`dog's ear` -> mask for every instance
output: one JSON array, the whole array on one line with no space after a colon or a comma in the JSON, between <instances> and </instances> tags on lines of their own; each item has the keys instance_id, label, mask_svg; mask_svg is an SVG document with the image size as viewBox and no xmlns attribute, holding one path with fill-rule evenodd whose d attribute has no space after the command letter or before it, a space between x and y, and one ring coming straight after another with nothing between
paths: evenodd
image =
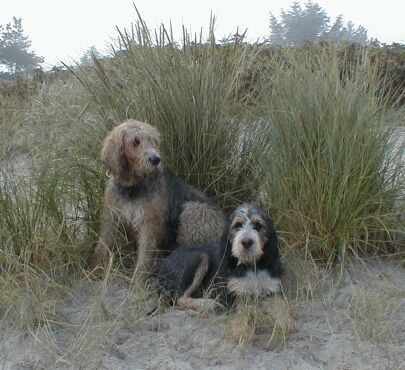
<instances>
[{"instance_id":1,"label":"dog's ear","mask_svg":"<svg viewBox=\"0 0 405 370\"><path fill-rule=\"evenodd\" d=\"M230 229L231 223L230 219L228 219L224 226L224 227L221 239L221 243L222 255L224 255L226 267L231 271L232 271L236 268L238 260L232 254L232 244L230 240Z\"/></svg>"},{"instance_id":2,"label":"dog's ear","mask_svg":"<svg viewBox=\"0 0 405 370\"><path fill-rule=\"evenodd\" d=\"M273 222L270 218L268 224L268 229L266 235L267 242L265 244L263 250L263 254L258 263L258 268L266 268L270 273L272 277L279 277L283 274L283 269L279 253L278 240L277 234L273 224Z\"/></svg>"},{"instance_id":3,"label":"dog's ear","mask_svg":"<svg viewBox=\"0 0 405 370\"><path fill-rule=\"evenodd\" d=\"M124 143L122 138L112 132L110 132L105 140L101 153L101 159L104 164L110 172L116 176L120 176L127 171L128 163L125 153Z\"/></svg>"}]
</instances>

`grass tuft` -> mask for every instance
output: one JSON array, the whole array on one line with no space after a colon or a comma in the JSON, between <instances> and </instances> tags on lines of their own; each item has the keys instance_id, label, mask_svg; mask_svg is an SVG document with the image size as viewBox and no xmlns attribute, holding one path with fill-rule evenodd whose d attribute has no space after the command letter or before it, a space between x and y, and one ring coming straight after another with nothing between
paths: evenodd
<instances>
[{"instance_id":1,"label":"grass tuft","mask_svg":"<svg viewBox=\"0 0 405 370\"><path fill-rule=\"evenodd\" d=\"M146 121L157 127L162 134L165 165L182 176L190 183L218 199L224 205L229 205L252 195L255 179L252 175L254 168L251 150L253 132L245 129L244 120L236 115L243 104L245 98L238 93L241 79L252 65L254 54L251 48L244 47L242 38L223 45L217 44L214 34L215 18L211 19L208 35L193 36L190 32L183 28L182 40L179 44L174 41L172 31L163 26L154 32L150 31L141 17L131 30L119 30L119 38L116 45L112 46L112 60L98 60L94 57L94 69L92 73L78 73L78 78L92 95L106 127L111 127L130 117Z\"/></svg>"},{"instance_id":2,"label":"grass tuft","mask_svg":"<svg viewBox=\"0 0 405 370\"><path fill-rule=\"evenodd\" d=\"M305 249L315 259L328 263L343 262L347 254L379 253L386 250L400 228L400 217L403 209L396 209L395 204L404 193L404 157L405 141L398 137L398 125L390 119L391 105L378 94L384 86L383 80L370 63L366 51L359 55L355 65L347 66L339 58L337 49L327 47L296 51L286 49L282 58L275 58L273 72L262 95L266 120L262 128L267 142L266 149L259 152L263 173L267 174L264 180L263 202L271 205L279 219L279 229L285 232L290 244Z\"/></svg>"}]
</instances>

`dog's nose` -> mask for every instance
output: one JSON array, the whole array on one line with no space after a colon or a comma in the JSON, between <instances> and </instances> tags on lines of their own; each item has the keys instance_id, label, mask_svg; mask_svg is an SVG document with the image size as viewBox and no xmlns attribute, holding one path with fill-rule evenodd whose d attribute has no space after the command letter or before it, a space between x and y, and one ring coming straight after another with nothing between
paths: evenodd
<instances>
[{"instance_id":1,"label":"dog's nose","mask_svg":"<svg viewBox=\"0 0 405 370\"><path fill-rule=\"evenodd\" d=\"M160 161L161 163L161 158L159 156L155 155L154 155L149 158L150 163L155 166L159 165Z\"/></svg>"},{"instance_id":2,"label":"dog's nose","mask_svg":"<svg viewBox=\"0 0 405 370\"><path fill-rule=\"evenodd\" d=\"M245 240L241 240L243 241L241 242L243 246L245 249L249 249L253 244L253 240L251 239L243 239Z\"/></svg>"}]
</instances>

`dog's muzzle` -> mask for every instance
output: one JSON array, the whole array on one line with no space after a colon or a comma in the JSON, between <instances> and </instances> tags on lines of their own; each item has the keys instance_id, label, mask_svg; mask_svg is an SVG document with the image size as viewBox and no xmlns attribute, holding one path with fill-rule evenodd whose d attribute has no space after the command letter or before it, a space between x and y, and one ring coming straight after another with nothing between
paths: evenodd
<instances>
[{"instance_id":1,"label":"dog's muzzle","mask_svg":"<svg viewBox=\"0 0 405 370\"><path fill-rule=\"evenodd\" d=\"M232 255L238 259L242 263L253 264L260 259L263 253L261 246L260 238L256 232L249 231L247 232L243 231L239 231L232 242Z\"/></svg>"}]
</instances>

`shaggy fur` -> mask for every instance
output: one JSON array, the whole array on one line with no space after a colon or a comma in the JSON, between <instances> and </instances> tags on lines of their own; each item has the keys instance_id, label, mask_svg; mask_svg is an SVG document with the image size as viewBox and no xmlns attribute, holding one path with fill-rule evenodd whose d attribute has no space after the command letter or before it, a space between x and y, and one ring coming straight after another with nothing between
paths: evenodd
<instances>
[{"instance_id":1,"label":"shaggy fur","mask_svg":"<svg viewBox=\"0 0 405 370\"><path fill-rule=\"evenodd\" d=\"M280 279L283 271L281 261L279 256L277 236L272 219L262 208L255 204L243 204L235 209L225 226L221 244L223 249L225 249L225 258L229 276L227 285L229 293L236 297L245 296L251 296L260 298L267 297L280 291Z\"/></svg>"},{"instance_id":2,"label":"shaggy fur","mask_svg":"<svg viewBox=\"0 0 405 370\"><path fill-rule=\"evenodd\" d=\"M226 288L226 280L227 274L222 251L219 243L212 243L214 244L178 246L171 254L159 263L155 270L155 274L159 283L161 295L165 298L177 303L180 307L189 308L198 311L202 311L216 307L218 303L228 307L231 303L228 299ZM203 292L216 299L207 298L203 299Z\"/></svg>"},{"instance_id":3,"label":"shaggy fur","mask_svg":"<svg viewBox=\"0 0 405 370\"><path fill-rule=\"evenodd\" d=\"M203 291L211 289L211 296L218 296L221 304L227 307L231 306L235 299L245 296L261 298L272 296L280 290L280 278L282 274L282 267L278 252L277 237L272 220L263 209L254 204L242 204L232 213L223 229L221 244L217 243L201 245L188 245L179 247L174 251L158 265L155 274L160 284L160 291L163 296L177 302L179 306L200 311L214 306L212 298L202 299Z\"/></svg>"},{"instance_id":4,"label":"shaggy fur","mask_svg":"<svg viewBox=\"0 0 405 370\"><path fill-rule=\"evenodd\" d=\"M219 239L221 232L211 227L211 222L221 226L224 222L224 217L220 209L211 203L204 194L188 185L169 171L163 169L160 147L160 136L157 130L146 123L133 120L128 120L112 130L105 140L101 155L101 159L111 175L106 184L101 220L100 238L94 252L91 264L92 269L105 264L119 224L123 225L129 237L137 250L136 275L142 280L147 277L152 268L158 251L171 251L178 240L187 243L210 243ZM208 217L212 220L206 223L198 221Z\"/></svg>"}]
</instances>

